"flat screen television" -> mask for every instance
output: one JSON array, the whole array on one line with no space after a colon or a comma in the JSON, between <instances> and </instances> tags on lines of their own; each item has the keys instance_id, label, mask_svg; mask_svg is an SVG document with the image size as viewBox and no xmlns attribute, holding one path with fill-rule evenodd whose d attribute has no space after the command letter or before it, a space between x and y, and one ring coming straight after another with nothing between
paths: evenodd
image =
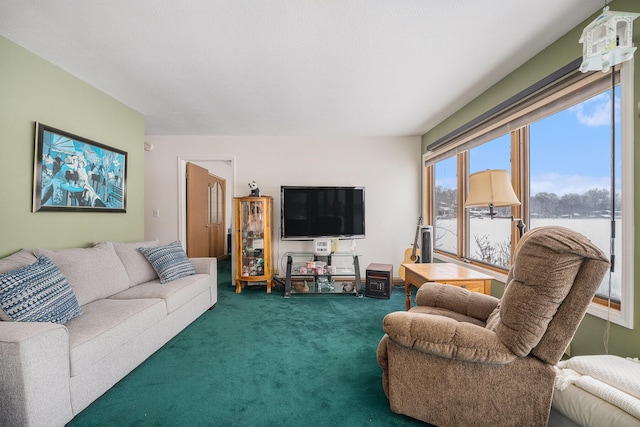
<instances>
[{"instance_id":1,"label":"flat screen television","mask_svg":"<svg viewBox=\"0 0 640 427\"><path fill-rule=\"evenodd\" d=\"M309 240L320 237L337 238L365 238L365 187L281 186L281 239L286 240Z\"/></svg>"}]
</instances>

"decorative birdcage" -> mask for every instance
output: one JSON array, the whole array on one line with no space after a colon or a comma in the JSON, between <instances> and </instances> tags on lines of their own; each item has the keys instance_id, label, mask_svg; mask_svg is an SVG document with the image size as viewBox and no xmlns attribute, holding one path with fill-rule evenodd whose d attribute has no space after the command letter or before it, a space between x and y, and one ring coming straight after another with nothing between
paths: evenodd
<instances>
[{"instance_id":1,"label":"decorative birdcage","mask_svg":"<svg viewBox=\"0 0 640 427\"><path fill-rule=\"evenodd\" d=\"M580 72L597 71L607 72L613 66L633 58L636 48L632 44L633 28L633 21L638 17L640 13L610 11L608 5L603 9L603 13L585 28L579 40L583 45L583 61L580 68Z\"/></svg>"}]
</instances>

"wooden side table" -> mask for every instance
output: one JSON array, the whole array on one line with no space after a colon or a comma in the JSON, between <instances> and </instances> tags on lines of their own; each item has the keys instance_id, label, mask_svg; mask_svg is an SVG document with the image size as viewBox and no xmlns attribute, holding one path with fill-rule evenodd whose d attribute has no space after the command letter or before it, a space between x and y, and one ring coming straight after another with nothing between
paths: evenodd
<instances>
[{"instance_id":1,"label":"wooden side table","mask_svg":"<svg viewBox=\"0 0 640 427\"><path fill-rule=\"evenodd\" d=\"M410 303L411 285L419 289L425 282L437 282L462 287L474 292L481 292L485 294L490 294L490 290L492 277L460 265L452 263L409 263L403 265L405 268L405 279L406 309L410 310Z\"/></svg>"}]
</instances>

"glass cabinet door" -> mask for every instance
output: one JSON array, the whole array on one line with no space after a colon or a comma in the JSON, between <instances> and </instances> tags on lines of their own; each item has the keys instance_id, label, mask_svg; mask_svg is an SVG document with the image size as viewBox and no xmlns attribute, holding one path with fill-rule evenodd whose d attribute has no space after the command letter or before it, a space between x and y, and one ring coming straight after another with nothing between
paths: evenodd
<instances>
[{"instance_id":1,"label":"glass cabinet door","mask_svg":"<svg viewBox=\"0 0 640 427\"><path fill-rule=\"evenodd\" d=\"M252 276L264 276L264 270L265 228L264 224L265 202L261 200L259 201L240 201L240 208L241 232L241 276L245 277Z\"/></svg>"}]
</instances>

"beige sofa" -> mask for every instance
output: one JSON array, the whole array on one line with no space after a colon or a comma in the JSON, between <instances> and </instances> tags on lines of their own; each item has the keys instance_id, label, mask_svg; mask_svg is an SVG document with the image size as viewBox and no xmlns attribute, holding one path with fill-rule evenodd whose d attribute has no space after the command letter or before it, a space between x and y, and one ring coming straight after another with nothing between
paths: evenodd
<instances>
[{"instance_id":1,"label":"beige sofa","mask_svg":"<svg viewBox=\"0 0 640 427\"><path fill-rule=\"evenodd\" d=\"M157 242L101 242L92 247L57 250L37 249L33 251L24 250L0 260L0 273L11 274L22 267L33 265L42 254L54 262L70 285L83 313L62 324L44 322L0 321L0 426L60 426L65 424L217 302L217 266L215 257L189 259L195 273L162 284L152 264L139 252L138 247L160 247Z\"/></svg>"}]
</instances>

